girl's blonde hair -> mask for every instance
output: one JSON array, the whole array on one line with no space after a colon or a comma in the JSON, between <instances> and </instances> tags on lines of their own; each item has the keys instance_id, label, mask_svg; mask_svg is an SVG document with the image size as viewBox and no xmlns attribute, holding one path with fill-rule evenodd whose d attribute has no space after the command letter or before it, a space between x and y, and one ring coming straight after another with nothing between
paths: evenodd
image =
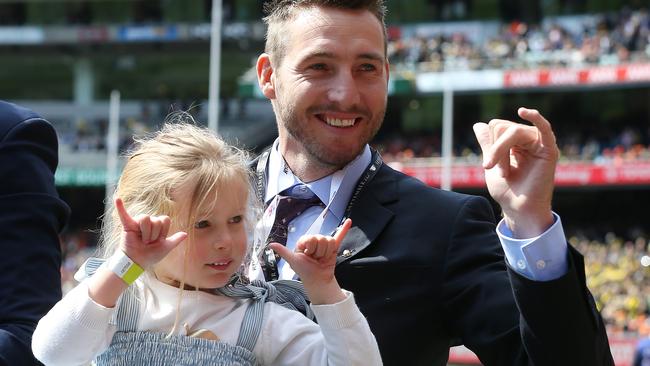
<instances>
[{"instance_id":1,"label":"girl's blonde hair","mask_svg":"<svg viewBox=\"0 0 650 366\"><path fill-rule=\"evenodd\" d=\"M212 131L196 125L190 114L185 112L178 112L168 117L161 130L147 137L135 138L135 148L125 155L127 160L113 195L122 199L129 214L166 215L170 217L172 222L171 230L180 230L188 233L185 248L183 273L188 266L188 254L192 247L194 235L194 224L202 213L211 212L217 204L219 194L232 194L243 191L242 204L247 207L245 223L250 238L257 205L253 204L255 196L252 192L251 178L247 163L248 157L245 152L226 143ZM100 240L101 257L108 258L118 249L123 233L123 227L112 201L104 217ZM176 318L168 337L175 333L179 327L181 302L185 281L184 277L177 280L180 290L177 301ZM181 198L188 202L179 202L178 189L191 193ZM149 286L145 285L145 292L142 297L135 295L138 301L146 301ZM239 271L247 267L250 254L248 252ZM182 206L190 208L184 218L180 216Z\"/></svg>"},{"instance_id":2,"label":"girl's blonde hair","mask_svg":"<svg viewBox=\"0 0 650 366\"><path fill-rule=\"evenodd\" d=\"M135 138L135 148L126 154L127 161L113 195L122 199L129 214L168 215L172 220L172 226L188 233L188 242L192 243L194 223L202 212L209 212L214 208L219 194L232 194L228 188L239 184L248 194L243 200L252 200L255 196L252 192L250 173L247 165L248 155L243 151L226 143L212 131L194 124L192 117L187 112L179 112L167 119L161 130L147 137ZM117 250L122 236L123 228L113 202L111 202L104 218L100 240L101 256L107 259ZM175 202L174 192L188 184L193 185L188 202ZM254 222L252 215L254 210L248 209L246 221L249 234ZM179 209L181 204L190 207L187 217L179 217Z\"/></svg>"}]
</instances>

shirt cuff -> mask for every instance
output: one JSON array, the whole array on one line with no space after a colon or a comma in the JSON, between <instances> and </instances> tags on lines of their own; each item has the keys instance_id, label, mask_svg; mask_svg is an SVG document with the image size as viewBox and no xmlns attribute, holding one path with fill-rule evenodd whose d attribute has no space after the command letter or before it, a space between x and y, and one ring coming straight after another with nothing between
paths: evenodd
<instances>
[{"instance_id":1,"label":"shirt cuff","mask_svg":"<svg viewBox=\"0 0 650 366\"><path fill-rule=\"evenodd\" d=\"M358 322L363 316L357 308L353 294L347 290L343 290L346 296L344 300L334 304L310 305L315 315L319 325L324 328L337 329L347 328L352 326Z\"/></svg>"},{"instance_id":2,"label":"shirt cuff","mask_svg":"<svg viewBox=\"0 0 650 366\"><path fill-rule=\"evenodd\" d=\"M71 310L71 317L75 319L84 327L99 333L104 330L114 312L115 308L108 308L95 302L88 294L88 281L84 281L74 289L70 291L81 291L85 292L74 297L78 298L75 305Z\"/></svg>"},{"instance_id":3,"label":"shirt cuff","mask_svg":"<svg viewBox=\"0 0 650 366\"><path fill-rule=\"evenodd\" d=\"M532 280L541 281L548 281L556 279L567 273L568 269L568 264L567 259L568 251L567 244L560 218L557 214L553 212L554 222L547 230L540 235L536 237L525 239L514 239L512 233L505 223L505 220L501 220L497 226L497 234L500 240L505 253L508 264L518 273Z\"/></svg>"}]
</instances>

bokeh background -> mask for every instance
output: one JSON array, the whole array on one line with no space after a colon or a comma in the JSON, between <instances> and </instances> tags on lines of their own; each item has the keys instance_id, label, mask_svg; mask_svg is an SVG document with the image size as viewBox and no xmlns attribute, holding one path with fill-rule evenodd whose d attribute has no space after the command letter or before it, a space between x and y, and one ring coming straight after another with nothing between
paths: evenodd
<instances>
[{"instance_id":1,"label":"bokeh background","mask_svg":"<svg viewBox=\"0 0 650 366\"><path fill-rule=\"evenodd\" d=\"M650 261L648 243L650 229L650 4L647 0L626 1L620 0L388 0L389 58L392 66L386 122L373 143L391 165L436 187L488 196L480 167L480 152L470 125L497 118L516 119L517 106L538 107L553 124L562 153L557 173L554 209L561 215L569 241L585 255L589 286L606 321L617 366L630 365L637 341L650 335ZM74 286L72 274L94 250L106 193L110 92L120 91L118 145L120 152L129 148L133 136L157 129L170 111L187 110L200 122L208 124L211 0L35 0L19 1L1 0L0 5L0 98L28 106L46 117L57 129L60 142L60 165L55 179L61 196L72 208L72 219L60 238L65 260L61 271L65 290ZM252 66L264 43L261 0L223 0L221 6L221 45L218 120L218 131L228 140L257 153L267 147L278 136L270 103L259 95ZM479 364L471 353L462 347L451 349L450 364Z\"/></svg>"}]
</instances>

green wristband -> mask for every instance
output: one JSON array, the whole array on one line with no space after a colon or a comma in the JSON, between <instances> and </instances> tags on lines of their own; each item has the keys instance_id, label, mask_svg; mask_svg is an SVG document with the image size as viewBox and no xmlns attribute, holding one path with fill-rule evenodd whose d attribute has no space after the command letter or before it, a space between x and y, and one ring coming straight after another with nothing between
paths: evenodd
<instances>
[{"instance_id":1,"label":"green wristband","mask_svg":"<svg viewBox=\"0 0 650 366\"><path fill-rule=\"evenodd\" d=\"M130 286L144 271L144 269L127 256L123 251L119 250L111 257L110 257L107 263L109 269L113 272L119 277L126 283Z\"/></svg>"}]
</instances>

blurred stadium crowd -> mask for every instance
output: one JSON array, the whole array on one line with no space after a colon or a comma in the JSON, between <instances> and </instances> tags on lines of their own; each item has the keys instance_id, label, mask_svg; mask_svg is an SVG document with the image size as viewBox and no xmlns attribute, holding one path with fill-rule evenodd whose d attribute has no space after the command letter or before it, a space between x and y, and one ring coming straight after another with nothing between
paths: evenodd
<instances>
[{"instance_id":1,"label":"blurred stadium crowd","mask_svg":"<svg viewBox=\"0 0 650 366\"><path fill-rule=\"evenodd\" d=\"M608 326L608 333L612 336L616 335L639 336L650 336L650 262L648 241L646 236L640 235L634 240L625 240L609 232L602 240L590 240L586 237L572 236L568 241L584 254L586 269L587 283L593 294L598 307Z\"/></svg>"},{"instance_id":2,"label":"blurred stadium crowd","mask_svg":"<svg viewBox=\"0 0 650 366\"><path fill-rule=\"evenodd\" d=\"M469 35L461 32L456 32L449 34L436 34L423 37L417 35L393 40L388 45L389 59L393 65L398 65L397 70L435 71L553 67L576 67L586 65L610 65L650 59L650 16L647 8L634 11L624 9L616 13L565 18L563 24L560 19L540 25L532 25L517 21L503 25L499 32L482 43L474 42Z\"/></svg>"},{"instance_id":3,"label":"blurred stadium crowd","mask_svg":"<svg viewBox=\"0 0 650 366\"><path fill-rule=\"evenodd\" d=\"M626 125L618 134L609 135L603 132L600 136L586 136L578 131L568 135L557 136L561 154L561 161L585 161L600 164L611 163L616 164L629 161L650 160L650 126L645 130L640 130ZM441 141L438 135L419 135L415 136L395 135L375 142L374 147L381 151L383 159L388 162L397 161L406 161L416 158L440 157L441 151ZM470 146L454 146L454 154L459 161L470 163L478 163L480 159L480 152L477 145Z\"/></svg>"}]
</instances>

